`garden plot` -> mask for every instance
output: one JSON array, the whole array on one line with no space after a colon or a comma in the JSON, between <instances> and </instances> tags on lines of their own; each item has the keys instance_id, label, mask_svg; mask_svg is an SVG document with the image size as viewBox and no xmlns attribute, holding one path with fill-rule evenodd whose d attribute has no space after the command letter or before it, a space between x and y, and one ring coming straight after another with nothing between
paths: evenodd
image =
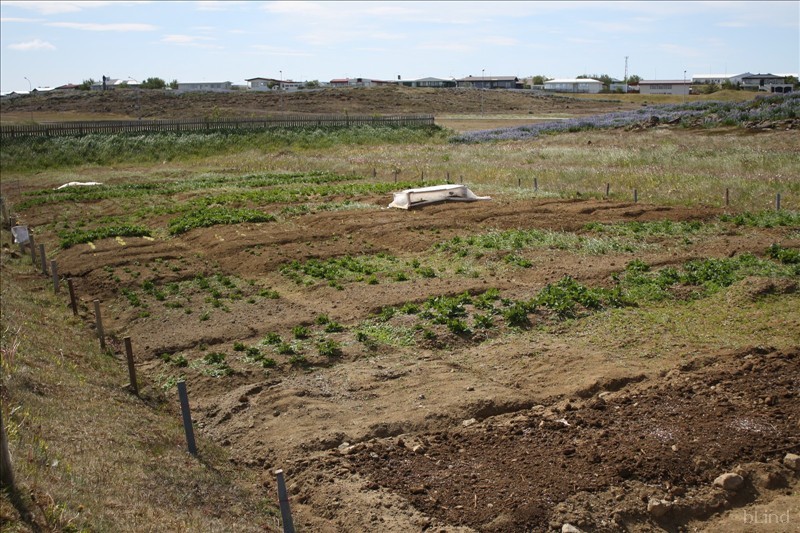
<instances>
[{"instance_id":1,"label":"garden plot","mask_svg":"<svg viewBox=\"0 0 800 533\"><path fill-rule=\"evenodd\" d=\"M273 490L270 471L283 467L290 482L296 522L311 530L412 530L434 526L444 530L519 531L547 529L568 521L592 529L646 529L662 523L642 509L641 495L674 499L676 507L663 524L684 525L713 513L715 500L706 487L715 476L743 462L775 460L797 444L796 391L792 386L798 375L797 214L767 214L761 223L725 218L721 209L660 206L594 199L509 198L492 194L494 201L433 205L411 211L383 210L391 184L363 180L296 176L291 182L252 176L238 182L197 181L195 190L177 183L105 190L102 197L81 198L81 192L36 194L22 213L38 223L37 240L58 251L59 272L74 279L86 322L92 322L90 302L100 298L112 347L130 335L147 386L173 393L176 381L186 379L198 432L228 447L234 461L265 471L265 486ZM737 330L739 351L723 351L714 336L724 324ZM58 206L84 203L87 216L65 227ZM760 370L783 376L771 385L759 379ZM706 323L685 324L683 312ZM715 451L718 434L732 436ZM763 284L762 294L745 290ZM793 474L780 470L787 484Z\"/></svg>"}]
</instances>

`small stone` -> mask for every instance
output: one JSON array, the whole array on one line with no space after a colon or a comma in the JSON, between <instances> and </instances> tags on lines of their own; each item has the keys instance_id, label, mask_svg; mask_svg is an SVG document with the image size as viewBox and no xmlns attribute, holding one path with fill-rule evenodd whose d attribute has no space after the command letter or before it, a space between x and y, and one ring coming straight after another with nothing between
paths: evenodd
<instances>
[{"instance_id":1,"label":"small stone","mask_svg":"<svg viewBox=\"0 0 800 533\"><path fill-rule=\"evenodd\" d=\"M583 533L583 531L577 527L571 524L567 523L566 523L562 525L561 529L561 533Z\"/></svg>"},{"instance_id":2,"label":"small stone","mask_svg":"<svg viewBox=\"0 0 800 533\"><path fill-rule=\"evenodd\" d=\"M416 485L411 487L410 488L410 493L413 494L422 494L426 492L424 485Z\"/></svg>"},{"instance_id":3,"label":"small stone","mask_svg":"<svg viewBox=\"0 0 800 533\"><path fill-rule=\"evenodd\" d=\"M651 498L648 502L647 507L647 512L655 518L663 517L671 508L671 503L667 501L660 499Z\"/></svg>"},{"instance_id":4,"label":"small stone","mask_svg":"<svg viewBox=\"0 0 800 533\"><path fill-rule=\"evenodd\" d=\"M475 390L476 389L472 386L468 386L467 388L466 386L466 391L471 392Z\"/></svg>"},{"instance_id":5,"label":"small stone","mask_svg":"<svg viewBox=\"0 0 800 533\"><path fill-rule=\"evenodd\" d=\"M787 453L783 460L783 464L787 467L795 471L800 470L800 457L796 454L791 453Z\"/></svg>"},{"instance_id":6,"label":"small stone","mask_svg":"<svg viewBox=\"0 0 800 533\"><path fill-rule=\"evenodd\" d=\"M412 449L413 452L417 454L424 454L425 452L425 447L422 445L415 445Z\"/></svg>"},{"instance_id":7,"label":"small stone","mask_svg":"<svg viewBox=\"0 0 800 533\"><path fill-rule=\"evenodd\" d=\"M713 484L726 490L730 490L734 491L741 487L744 483L744 479L740 475L733 473L726 473L719 476L714 480Z\"/></svg>"},{"instance_id":8,"label":"small stone","mask_svg":"<svg viewBox=\"0 0 800 533\"><path fill-rule=\"evenodd\" d=\"M465 420L462 422L462 426L465 427L471 426L472 425L476 423L478 421L474 418L470 418L470 419Z\"/></svg>"}]
</instances>

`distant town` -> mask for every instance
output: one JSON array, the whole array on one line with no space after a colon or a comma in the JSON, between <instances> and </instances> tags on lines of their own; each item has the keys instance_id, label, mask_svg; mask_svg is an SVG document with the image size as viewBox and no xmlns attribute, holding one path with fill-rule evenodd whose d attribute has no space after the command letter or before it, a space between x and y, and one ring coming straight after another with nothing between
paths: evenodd
<instances>
[{"instance_id":1,"label":"distant town","mask_svg":"<svg viewBox=\"0 0 800 533\"><path fill-rule=\"evenodd\" d=\"M530 90L554 93L630 93L672 95L710 94L719 90L739 90L762 91L770 93L789 93L799 90L798 73L785 73L695 74L678 79L643 79L635 75L622 80L605 75L582 75L575 78L551 79L544 76L532 76L524 78L513 76L485 76L482 71L480 76L470 75L461 79L429 77L414 79L381 80L361 77L333 79L329 81L298 81L266 77L255 77L244 80L246 84L238 84L228 81L167 82L159 77L139 81L131 78L119 79L103 76L100 80L88 79L79 84L67 84L55 87L30 87L28 91L13 91L0 95L5 98L24 95L33 92L66 91L76 90L97 91L120 89L160 89L181 92L279 91L287 92L333 88L396 86L415 88L449 88L519 90Z\"/></svg>"}]
</instances>

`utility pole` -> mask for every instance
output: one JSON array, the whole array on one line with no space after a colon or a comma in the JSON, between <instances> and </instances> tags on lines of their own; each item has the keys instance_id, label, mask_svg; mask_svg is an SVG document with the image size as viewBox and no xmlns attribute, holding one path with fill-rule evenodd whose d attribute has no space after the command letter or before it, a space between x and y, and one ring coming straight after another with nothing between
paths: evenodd
<instances>
[{"instance_id":1,"label":"utility pole","mask_svg":"<svg viewBox=\"0 0 800 533\"><path fill-rule=\"evenodd\" d=\"M625 61L624 76L623 80L625 87L625 93L629 92L628 91L628 56L625 56Z\"/></svg>"}]
</instances>

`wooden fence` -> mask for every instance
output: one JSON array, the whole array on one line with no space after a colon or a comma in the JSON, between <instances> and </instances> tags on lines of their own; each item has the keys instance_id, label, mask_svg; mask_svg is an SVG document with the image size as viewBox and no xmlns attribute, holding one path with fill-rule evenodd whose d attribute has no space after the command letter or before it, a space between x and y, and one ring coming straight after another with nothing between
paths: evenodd
<instances>
[{"instance_id":1,"label":"wooden fence","mask_svg":"<svg viewBox=\"0 0 800 533\"><path fill-rule=\"evenodd\" d=\"M346 127L366 125L382 126L426 126L434 124L434 115L420 114L422 115L292 115L277 117L242 119L200 119L109 121L57 122L23 125L8 125L0 127L0 138L70 136L79 136L89 134L143 133L148 132L185 132L240 131L255 131L273 128Z\"/></svg>"}]
</instances>

